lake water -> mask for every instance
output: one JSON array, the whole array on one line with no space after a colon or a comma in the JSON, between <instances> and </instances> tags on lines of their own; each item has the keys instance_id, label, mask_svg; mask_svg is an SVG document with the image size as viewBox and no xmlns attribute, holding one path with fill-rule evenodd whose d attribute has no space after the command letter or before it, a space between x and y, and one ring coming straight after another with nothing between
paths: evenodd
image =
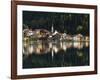
<instances>
[{"instance_id":1,"label":"lake water","mask_svg":"<svg viewBox=\"0 0 100 80\"><path fill-rule=\"evenodd\" d=\"M34 41L24 42L23 45L23 68L38 68L53 67L63 67L78 66L85 66L89 65L89 42L80 42L64 41L47 41L37 40L39 41Z\"/></svg>"}]
</instances>

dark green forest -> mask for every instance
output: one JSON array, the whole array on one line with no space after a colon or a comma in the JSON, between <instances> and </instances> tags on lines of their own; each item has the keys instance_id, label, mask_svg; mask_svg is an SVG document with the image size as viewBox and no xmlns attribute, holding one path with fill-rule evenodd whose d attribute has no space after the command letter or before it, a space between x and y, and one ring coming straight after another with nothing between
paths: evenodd
<instances>
[{"instance_id":1,"label":"dark green forest","mask_svg":"<svg viewBox=\"0 0 100 80\"><path fill-rule=\"evenodd\" d=\"M53 24L54 30L56 30L61 33L65 33L64 32L71 35L76 34L80 34L89 36L89 26L90 28L89 23L89 14L72 13L62 13L58 12L60 13L56 12L44 12L28 11L23 11L23 25L27 25L29 27L23 26L23 29L28 28L30 28L34 30L35 29L48 29L46 30L51 31L51 27Z\"/></svg>"}]
</instances>

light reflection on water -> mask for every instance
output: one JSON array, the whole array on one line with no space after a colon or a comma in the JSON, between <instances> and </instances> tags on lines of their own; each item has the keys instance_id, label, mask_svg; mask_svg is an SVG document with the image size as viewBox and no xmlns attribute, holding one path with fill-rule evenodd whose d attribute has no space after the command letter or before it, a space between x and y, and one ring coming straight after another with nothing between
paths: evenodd
<instances>
[{"instance_id":1,"label":"light reflection on water","mask_svg":"<svg viewBox=\"0 0 100 80\"><path fill-rule=\"evenodd\" d=\"M51 41L51 42L39 40L40 41L36 41L24 42L23 45L23 68L37 68L41 67L39 68L46 67L59 67L63 66L61 67L68 66L80 66L89 65L89 42L77 42L67 41L69 42L63 41L58 41L60 42L55 41Z\"/></svg>"}]
</instances>

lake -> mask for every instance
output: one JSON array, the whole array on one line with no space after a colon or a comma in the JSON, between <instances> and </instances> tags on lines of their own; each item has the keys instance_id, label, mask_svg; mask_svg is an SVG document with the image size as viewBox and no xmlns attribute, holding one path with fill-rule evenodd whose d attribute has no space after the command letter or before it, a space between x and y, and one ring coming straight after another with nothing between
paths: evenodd
<instances>
[{"instance_id":1,"label":"lake","mask_svg":"<svg viewBox=\"0 0 100 80\"><path fill-rule=\"evenodd\" d=\"M67 41L54 41L39 40L35 41L23 42L23 68L43 68L50 67L48 68L53 67L63 67L78 66L88 66L89 64L89 54L90 56L89 49L89 42L87 41L88 42L84 41L83 42Z\"/></svg>"}]
</instances>

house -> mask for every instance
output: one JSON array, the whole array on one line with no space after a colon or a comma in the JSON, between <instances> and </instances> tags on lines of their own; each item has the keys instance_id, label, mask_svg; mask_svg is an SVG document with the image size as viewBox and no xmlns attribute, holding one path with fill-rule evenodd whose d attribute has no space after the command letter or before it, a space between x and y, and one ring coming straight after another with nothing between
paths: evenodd
<instances>
[{"instance_id":1,"label":"house","mask_svg":"<svg viewBox=\"0 0 100 80\"><path fill-rule=\"evenodd\" d=\"M47 39L49 37L50 33L48 30L42 29L35 29L34 32L34 36L38 37L36 38L39 39Z\"/></svg>"},{"instance_id":2,"label":"house","mask_svg":"<svg viewBox=\"0 0 100 80\"><path fill-rule=\"evenodd\" d=\"M82 34L78 34L74 36L73 37L73 41L83 41L84 38Z\"/></svg>"},{"instance_id":3,"label":"house","mask_svg":"<svg viewBox=\"0 0 100 80\"><path fill-rule=\"evenodd\" d=\"M89 41L89 36L85 36L85 41Z\"/></svg>"},{"instance_id":4,"label":"house","mask_svg":"<svg viewBox=\"0 0 100 80\"><path fill-rule=\"evenodd\" d=\"M58 33L58 31L56 31L50 36L49 37L50 39L55 41L59 41L61 37L61 35L62 34Z\"/></svg>"},{"instance_id":5,"label":"house","mask_svg":"<svg viewBox=\"0 0 100 80\"><path fill-rule=\"evenodd\" d=\"M24 29L23 32L24 36L31 37L29 36L33 36L33 32L32 29Z\"/></svg>"}]
</instances>

